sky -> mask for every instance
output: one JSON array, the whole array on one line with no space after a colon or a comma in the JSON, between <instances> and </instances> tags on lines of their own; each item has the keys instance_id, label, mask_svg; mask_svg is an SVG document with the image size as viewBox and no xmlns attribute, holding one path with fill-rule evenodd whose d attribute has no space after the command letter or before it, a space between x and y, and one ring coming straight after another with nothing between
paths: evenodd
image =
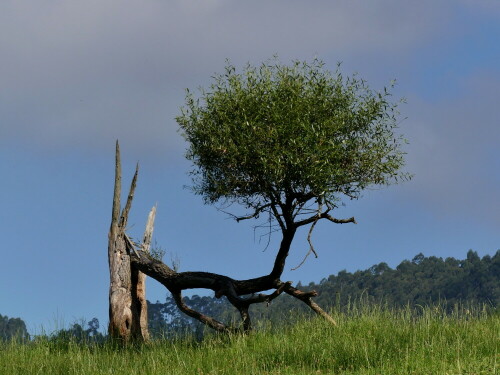
<instances>
[{"instance_id":1,"label":"sky","mask_svg":"<svg viewBox=\"0 0 500 375\"><path fill-rule=\"evenodd\" d=\"M185 89L209 86L212 74L223 71L226 58L241 69L247 62L257 65L277 54L283 63L320 57L332 71L340 61L345 74L359 73L376 92L396 79L394 98L407 98L401 108L400 131L408 140L405 170L415 175L410 182L367 191L359 201L348 201L335 215L339 218L355 216L358 224L337 225L327 222L318 224L313 239L319 258L310 258L296 271L289 270L300 262L307 251L306 231L298 232L282 280L316 282L343 269L352 272L386 261L392 268L418 254L464 259L469 248L483 256L500 250L500 201L497 194L500 183L500 89L500 0L450 0L413 2L396 0L363 1L357 0L316 1L142 0L35 1L7 0L0 1L0 234L1 239L0 314L24 319L31 333L40 333L97 317L106 328L109 279L107 260L107 241L112 205L115 140L121 143L124 185L131 179L137 161L140 165L139 180L129 223L131 236L141 236L151 206L158 204L154 242L166 251L165 262L178 261L181 271L211 271L239 279L261 276L271 270L279 237L273 236L267 249L265 232L253 229L258 222L235 222L188 190L190 164L184 157L186 146L175 120L185 99ZM148 300L164 301L168 291L148 278Z\"/></svg>"}]
</instances>

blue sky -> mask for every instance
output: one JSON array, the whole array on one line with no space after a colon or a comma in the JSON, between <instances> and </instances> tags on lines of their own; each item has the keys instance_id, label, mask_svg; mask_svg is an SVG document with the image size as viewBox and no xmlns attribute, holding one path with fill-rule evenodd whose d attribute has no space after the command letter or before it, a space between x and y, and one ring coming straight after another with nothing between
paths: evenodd
<instances>
[{"instance_id":1,"label":"blue sky","mask_svg":"<svg viewBox=\"0 0 500 375\"><path fill-rule=\"evenodd\" d=\"M189 164L183 157L185 146L174 119L184 99L184 89L208 85L212 73L222 71L226 57L239 67L248 62L257 64L277 53L281 60L322 58L332 70L342 60L344 73L358 72L377 91L397 79L394 96L408 98L402 108L401 131L409 140L406 170L414 174L413 181L383 189L367 191L363 198L340 209L336 217L356 217L358 225L319 224L313 238L320 258L310 258L298 271L287 271L282 279L305 282L316 281L344 269L354 271L384 261L393 266L422 252L428 256L464 258L470 248L482 255L494 253L500 246L499 158L500 48L500 3L496 0L388 1L251 1L206 0L138 1L89 0L84 2L7 0L0 2L0 170L2 177L0 201L0 225L2 268L0 275L0 314L23 318L32 332L96 316L104 327L107 321L107 236L111 211L114 141L121 140L124 178L130 180L136 161L142 166L130 222L132 235L141 235L150 206L159 203L154 238L168 252L164 259L179 258L181 270L199 270L223 273L235 278L256 277L270 270L275 253L276 236L267 250L249 221L237 224L187 190ZM306 233L299 233L288 262L289 269L297 265L307 251ZM149 279L148 299L164 301L167 291Z\"/></svg>"}]
</instances>

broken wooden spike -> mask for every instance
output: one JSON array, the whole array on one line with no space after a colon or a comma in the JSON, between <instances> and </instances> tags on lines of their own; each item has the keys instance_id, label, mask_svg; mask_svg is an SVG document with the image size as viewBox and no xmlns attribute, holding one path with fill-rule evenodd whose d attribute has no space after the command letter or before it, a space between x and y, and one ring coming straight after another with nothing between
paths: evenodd
<instances>
[{"instance_id":1,"label":"broken wooden spike","mask_svg":"<svg viewBox=\"0 0 500 375\"><path fill-rule=\"evenodd\" d=\"M142 243L142 251L149 253L150 249L153 232L154 228L154 224L156 212L156 206L157 205L153 206L148 216L148 217Z\"/></svg>"}]
</instances>

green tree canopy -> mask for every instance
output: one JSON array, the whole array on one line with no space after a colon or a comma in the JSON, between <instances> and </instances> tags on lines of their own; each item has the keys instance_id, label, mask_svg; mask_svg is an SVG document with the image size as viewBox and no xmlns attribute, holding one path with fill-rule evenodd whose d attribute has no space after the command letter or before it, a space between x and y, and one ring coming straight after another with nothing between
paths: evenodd
<instances>
[{"instance_id":1,"label":"green tree canopy","mask_svg":"<svg viewBox=\"0 0 500 375\"><path fill-rule=\"evenodd\" d=\"M134 193L137 171L134 176L127 202L120 217L121 168L118 144L116 154L112 224L108 249L109 259L117 260L121 250L128 253L132 270L139 271L160 281L172 294L174 302L182 312L221 332L231 332L232 328L185 304L181 295L184 289L205 288L213 290L217 298L224 296L239 311L245 332L251 329L249 306L273 300L285 293L303 302L319 315L334 324L334 319L311 299L319 294L315 291L302 291L281 279L294 237L299 227L310 225L308 239L310 250L305 257L314 252L310 235L319 219L326 219L336 223L355 223L354 217L339 220L330 214L344 198L357 199L365 188L375 185L385 185L406 177L400 170L404 163L403 140L395 131L397 127L397 104L390 101L389 91L374 92L358 76L344 77L339 68L331 74L320 60L282 65L276 59L256 67L249 65L240 73L228 62L224 74L214 75L212 84L197 97L188 91L185 104L177 120L189 146L186 157L193 162L193 189L208 203L240 203L250 212L245 216L236 216L237 220L250 219L265 213L269 215L269 233L280 229L282 236L272 268L268 274L245 280L236 280L224 275L207 272L177 272L143 251L137 251L124 229ZM121 307L109 311L116 312L116 332L128 331ZM133 311L127 304L130 298L122 298L124 308ZM110 273L120 283L121 272ZM137 317L133 322L141 327L144 321ZM127 284L127 293L133 289ZM270 294L260 293L274 289Z\"/></svg>"},{"instance_id":2,"label":"green tree canopy","mask_svg":"<svg viewBox=\"0 0 500 375\"><path fill-rule=\"evenodd\" d=\"M339 67L332 73L326 70L323 62L316 59L310 63L297 61L289 65L282 65L275 59L256 67L248 64L240 74L229 62L223 74L215 75L209 89L201 89L200 97L196 97L188 91L185 105L177 120L189 145L186 157L194 162L193 177L193 190L202 196L207 203L225 202L238 203L254 210L253 218L266 209L285 226L290 217L298 224L309 224L311 220L298 220L298 215L311 214L320 215L333 209L344 196L356 200L365 188L375 185L385 185L409 176L399 171L404 163L402 150L403 138L394 132L398 124L397 103L391 102L391 93L385 88L380 92L371 91L364 80L356 76L344 77ZM304 209L306 202L314 200L318 206L313 211Z\"/></svg>"}]
</instances>

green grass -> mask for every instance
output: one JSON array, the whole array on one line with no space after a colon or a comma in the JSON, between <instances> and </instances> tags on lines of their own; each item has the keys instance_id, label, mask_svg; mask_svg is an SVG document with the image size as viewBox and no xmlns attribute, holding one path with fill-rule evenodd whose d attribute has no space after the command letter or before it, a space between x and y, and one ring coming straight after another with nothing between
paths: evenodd
<instances>
[{"instance_id":1,"label":"green grass","mask_svg":"<svg viewBox=\"0 0 500 375\"><path fill-rule=\"evenodd\" d=\"M212 336L199 343L193 340L184 339L173 342L159 340L146 345L123 347L117 347L109 343L102 345L84 345L69 341L40 340L26 344L12 343L0 344L0 374L48 374L52 375L63 374L229 374L405 374L500 374L500 314L479 309L457 309L454 313L446 314L439 308L430 308L393 310L377 306L351 309L347 314L332 312L339 325L332 326L319 319L306 319L288 328L258 331L248 335Z\"/></svg>"}]
</instances>

